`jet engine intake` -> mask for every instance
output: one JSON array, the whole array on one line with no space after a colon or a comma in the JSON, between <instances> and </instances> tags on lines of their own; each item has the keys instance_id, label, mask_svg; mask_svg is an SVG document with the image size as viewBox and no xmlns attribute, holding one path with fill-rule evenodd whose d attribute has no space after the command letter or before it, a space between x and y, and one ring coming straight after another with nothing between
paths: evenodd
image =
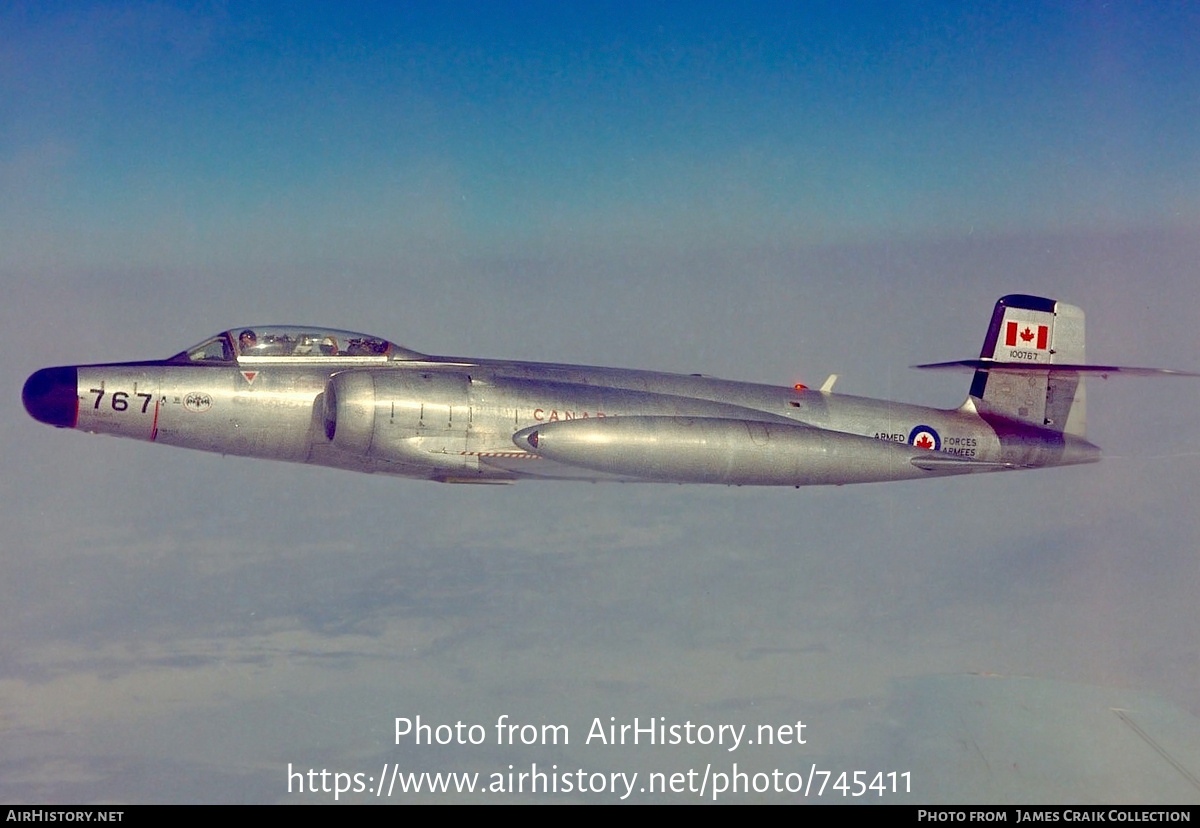
<instances>
[{"instance_id":1,"label":"jet engine intake","mask_svg":"<svg viewBox=\"0 0 1200 828\"><path fill-rule=\"evenodd\" d=\"M470 422L469 389L470 379L466 375L447 372L394 372L370 370L350 370L336 374L329 380L323 393L322 414L325 435L338 451L392 463L416 464L437 470L478 471L478 458L468 452L466 444Z\"/></svg>"},{"instance_id":2,"label":"jet engine intake","mask_svg":"<svg viewBox=\"0 0 1200 828\"><path fill-rule=\"evenodd\" d=\"M366 371L349 371L336 374L329 380L323 395L323 418L326 436L338 450L364 456L370 454L375 428L377 398L373 373Z\"/></svg>"}]
</instances>

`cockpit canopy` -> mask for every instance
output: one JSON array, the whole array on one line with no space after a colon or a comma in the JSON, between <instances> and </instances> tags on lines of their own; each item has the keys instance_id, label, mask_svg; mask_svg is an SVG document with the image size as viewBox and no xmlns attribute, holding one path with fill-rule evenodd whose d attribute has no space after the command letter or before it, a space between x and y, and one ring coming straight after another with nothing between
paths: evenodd
<instances>
[{"instance_id":1,"label":"cockpit canopy","mask_svg":"<svg viewBox=\"0 0 1200 828\"><path fill-rule=\"evenodd\" d=\"M379 362L420 359L424 356L377 337L339 330L294 326L251 326L221 333L173 357L169 361L190 364L207 364L285 360L329 359Z\"/></svg>"}]
</instances>

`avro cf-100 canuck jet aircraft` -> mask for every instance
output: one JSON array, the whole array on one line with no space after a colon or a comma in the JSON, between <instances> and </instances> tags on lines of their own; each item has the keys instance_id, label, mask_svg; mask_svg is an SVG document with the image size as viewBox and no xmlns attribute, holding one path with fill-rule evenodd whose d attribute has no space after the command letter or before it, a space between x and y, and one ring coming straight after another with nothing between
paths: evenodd
<instances>
[{"instance_id":1,"label":"avro cf-100 canuck jet aircraft","mask_svg":"<svg viewBox=\"0 0 1200 828\"><path fill-rule=\"evenodd\" d=\"M997 302L980 358L918 367L974 369L968 400L956 410L943 410L831 393L834 375L819 389L773 386L650 371L428 356L371 336L303 326L254 326L221 333L166 360L47 368L32 374L22 390L25 407L36 420L55 426L118 435L196 449L451 482L506 482L527 478L798 486L897 480L1086 463L1099 460L1099 449L1085 439L1084 376L1088 373L1180 373L1084 364L1084 313L1073 305L1025 295L1009 295Z\"/></svg>"}]
</instances>

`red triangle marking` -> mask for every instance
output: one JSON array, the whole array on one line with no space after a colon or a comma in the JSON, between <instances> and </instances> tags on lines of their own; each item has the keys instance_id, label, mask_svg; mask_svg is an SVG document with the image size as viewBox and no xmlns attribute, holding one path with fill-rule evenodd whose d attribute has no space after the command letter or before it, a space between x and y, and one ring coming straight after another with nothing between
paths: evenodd
<instances>
[{"instance_id":1,"label":"red triangle marking","mask_svg":"<svg viewBox=\"0 0 1200 828\"><path fill-rule=\"evenodd\" d=\"M241 373L248 383L253 383L258 373L257 371L241 371Z\"/></svg>"}]
</instances>

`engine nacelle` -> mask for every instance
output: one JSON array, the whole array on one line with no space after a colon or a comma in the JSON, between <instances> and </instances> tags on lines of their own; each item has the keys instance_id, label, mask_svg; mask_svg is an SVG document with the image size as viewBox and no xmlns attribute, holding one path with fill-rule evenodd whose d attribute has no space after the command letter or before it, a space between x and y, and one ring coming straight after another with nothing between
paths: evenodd
<instances>
[{"instance_id":1,"label":"engine nacelle","mask_svg":"<svg viewBox=\"0 0 1200 828\"><path fill-rule=\"evenodd\" d=\"M717 418L654 416L623 416L600 419L545 423L519 431L512 439L518 446L548 459L633 479L741 485L801 485L907 479L970 470L964 465L956 467L944 462L931 470L914 464L913 458L925 455L924 449L861 436L818 429L802 425Z\"/></svg>"},{"instance_id":2,"label":"engine nacelle","mask_svg":"<svg viewBox=\"0 0 1200 828\"><path fill-rule=\"evenodd\" d=\"M352 370L335 374L328 382L324 393L322 415L326 436L337 450L354 455L393 462L414 463L454 470L478 467L478 460L465 454L470 418L469 377L463 374L435 372Z\"/></svg>"},{"instance_id":3,"label":"engine nacelle","mask_svg":"<svg viewBox=\"0 0 1200 828\"><path fill-rule=\"evenodd\" d=\"M329 381L324 392L323 415L326 436L339 450L358 455L369 456L375 427L376 394L374 372L366 371L346 371L334 375Z\"/></svg>"}]
</instances>

